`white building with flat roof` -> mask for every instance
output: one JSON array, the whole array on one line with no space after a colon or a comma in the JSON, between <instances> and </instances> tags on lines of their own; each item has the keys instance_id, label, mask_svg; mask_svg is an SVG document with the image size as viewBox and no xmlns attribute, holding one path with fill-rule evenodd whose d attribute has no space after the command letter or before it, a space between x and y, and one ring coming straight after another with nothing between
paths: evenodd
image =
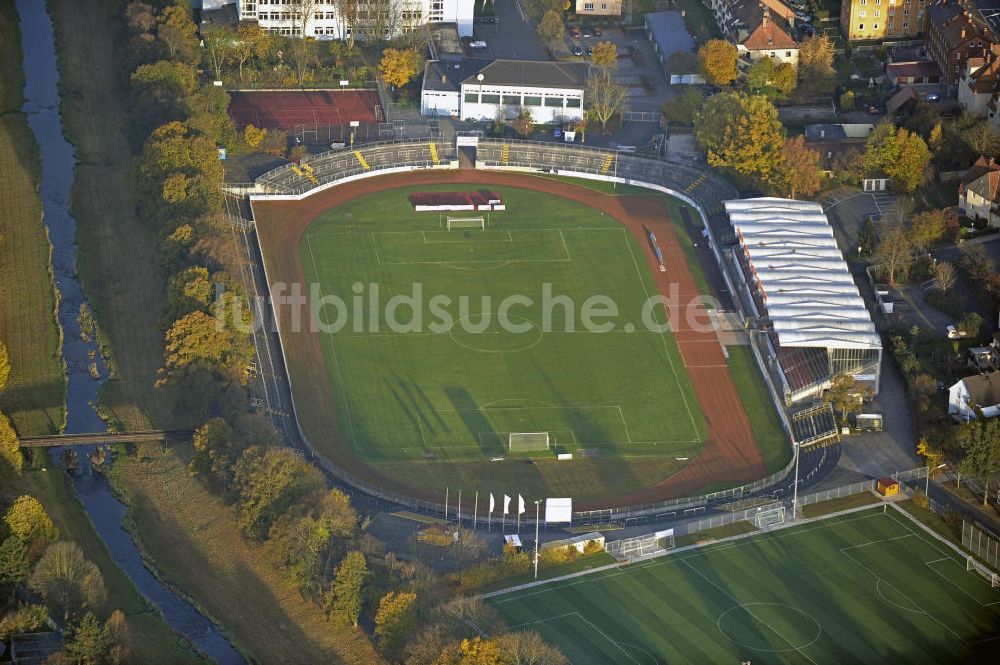
<instances>
[{"instance_id":1,"label":"white building with flat roof","mask_svg":"<svg viewBox=\"0 0 1000 665\"><path fill-rule=\"evenodd\" d=\"M327 0L303 3L292 0L238 0L239 21L255 21L265 29L278 34L290 36L302 36L302 6L311 6L311 12L306 18L304 36L322 39L344 39L352 35L361 41L376 30L388 38L428 23L457 23L460 36L473 36L473 14L475 0L358 0L358 19L350 20L341 14L339 2Z\"/></svg>"},{"instance_id":2,"label":"white building with flat roof","mask_svg":"<svg viewBox=\"0 0 1000 665\"><path fill-rule=\"evenodd\" d=\"M588 69L587 63L574 63L539 61L494 60L471 75L463 79L460 86L460 119L492 120L502 116L506 118L514 117L522 108L530 110L535 123L550 124L577 121L584 116L584 98Z\"/></svg>"}]
</instances>

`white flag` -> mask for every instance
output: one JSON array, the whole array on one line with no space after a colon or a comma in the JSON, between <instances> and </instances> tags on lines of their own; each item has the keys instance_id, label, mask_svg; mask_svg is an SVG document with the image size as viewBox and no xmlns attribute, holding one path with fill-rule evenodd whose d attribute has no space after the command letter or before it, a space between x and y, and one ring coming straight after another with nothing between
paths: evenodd
<instances>
[{"instance_id":1,"label":"white flag","mask_svg":"<svg viewBox=\"0 0 1000 665\"><path fill-rule=\"evenodd\" d=\"M525 513L525 502L522 496L519 493L518 498L518 514L522 514Z\"/></svg>"},{"instance_id":2,"label":"white flag","mask_svg":"<svg viewBox=\"0 0 1000 665\"><path fill-rule=\"evenodd\" d=\"M504 515L508 514L511 499L512 498L505 494L504 495L503 513Z\"/></svg>"},{"instance_id":3,"label":"white flag","mask_svg":"<svg viewBox=\"0 0 1000 665\"><path fill-rule=\"evenodd\" d=\"M494 511L495 505L494 497L492 493L490 493L489 502L489 513L491 513Z\"/></svg>"}]
</instances>

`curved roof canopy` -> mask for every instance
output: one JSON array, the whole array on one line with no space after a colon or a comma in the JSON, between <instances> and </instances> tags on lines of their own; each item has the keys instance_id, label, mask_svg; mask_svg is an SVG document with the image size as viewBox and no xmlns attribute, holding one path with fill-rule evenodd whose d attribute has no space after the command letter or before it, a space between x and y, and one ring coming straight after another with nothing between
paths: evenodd
<instances>
[{"instance_id":1,"label":"curved roof canopy","mask_svg":"<svg viewBox=\"0 0 1000 665\"><path fill-rule=\"evenodd\" d=\"M881 348L881 342L867 309L833 236L833 232L820 205L812 202L766 197L725 201L726 212L763 292L768 315L782 347L818 347L852 349Z\"/></svg>"}]
</instances>

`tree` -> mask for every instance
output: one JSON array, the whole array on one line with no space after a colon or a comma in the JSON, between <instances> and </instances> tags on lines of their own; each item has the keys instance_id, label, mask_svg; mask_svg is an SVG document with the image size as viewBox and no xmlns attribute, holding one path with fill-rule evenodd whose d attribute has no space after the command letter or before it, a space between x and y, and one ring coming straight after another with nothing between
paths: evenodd
<instances>
[{"instance_id":1,"label":"tree","mask_svg":"<svg viewBox=\"0 0 1000 665\"><path fill-rule=\"evenodd\" d=\"M48 610L42 605L18 605L16 609L8 612L0 618L0 643L5 642L11 635L36 632L45 626L48 619Z\"/></svg>"},{"instance_id":2,"label":"tree","mask_svg":"<svg viewBox=\"0 0 1000 665\"><path fill-rule=\"evenodd\" d=\"M975 311L965 313L957 325L957 328L965 333L971 339L978 339L982 325L982 317Z\"/></svg>"},{"instance_id":3,"label":"tree","mask_svg":"<svg viewBox=\"0 0 1000 665\"><path fill-rule=\"evenodd\" d=\"M4 521L11 535L19 539L30 547L39 547L58 538L58 532L51 519L40 502L32 496L26 495L20 495L8 509L4 516Z\"/></svg>"},{"instance_id":4,"label":"tree","mask_svg":"<svg viewBox=\"0 0 1000 665\"><path fill-rule=\"evenodd\" d=\"M866 389L849 374L842 373L833 377L830 387L824 395L824 402L832 405L840 414L840 422L846 422L848 414L860 411Z\"/></svg>"},{"instance_id":5,"label":"tree","mask_svg":"<svg viewBox=\"0 0 1000 665\"><path fill-rule=\"evenodd\" d=\"M327 601L327 609L340 616L346 621L357 627L363 599L362 592L365 581L369 575L364 555L360 552L352 550L348 552L336 570Z\"/></svg>"},{"instance_id":6,"label":"tree","mask_svg":"<svg viewBox=\"0 0 1000 665\"><path fill-rule=\"evenodd\" d=\"M137 144L147 137L152 129L174 120L180 120L186 117L188 112L187 103L190 96L197 87L196 73L194 67L186 63L164 60L139 66L130 76L130 92L132 104L130 111L137 139Z\"/></svg>"},{"instance_id":7,"label":"tree","mask_svg":"<svg viewBox=\"0 0 1000 665\"><path fill-rule=\"evenodd\" d=\"M261 145L267 134L267 129L263 128L256 128L253 124L249 124L244 127L243 134L243 141L246 146L252 150L256 151Z\"/></svg>"},{"instance_id":8,"label":"tree","mask_svg":"<svg viewBox=\"0 0 1000 665\"><path fill-rule=\"evenodd\" d=\"M528 107L522 107L518 112L514 119L512 124L516 132L523 137L529 136L534 126L531 109Z\"/></svg>"},{"instance_id":9,"label":"tree","mask_svg":"<svg viewBox=\"0 0 1000 665\"><path fill-rule=\"evenodd\" d=\"M738 54L737 47L729 41L718 39L711 39L698 49L698 55L701 65L708 81L715 85L728 85L739 76L737 64Z\"/></svg>"},{"instance_id":10,"label":"tree","mask_svg":"<svg viewBox=\"0 0 1000 665\"><path fill-rule=\"evenodd\" d=\"M87 560L79 546L72 542L62 541L51 544L36 565L29 580L29 588L40 594L46 603L65 620L85 609L97 609L103 604L106 594L103 579L99 570L95 564Z\"/></svg>"},{"instance_id":11,"label":"tree","mask_svg":"<svg viewBox=\"0 0 1000 665\"><path fill-rule=\"evenodd\" d=\"M208 269L202 266L191 266L174 275L168 280L166 298L166 304L164 310L164 319L168 324L196 311L208 312L213 300L215 292L215 286L210 278Z\"/></svg>"},{"instance_id":12,"label":"tree","mask_svg":"<svg viewBox=\"0 0 1000 665\"><path fill-rule=\"evenodd\" d=\"M1000 419L979 417L969 423L962 426L960 441L963 451L963 457L957 468L963 475L979 478L984 486L983 506L988 506L989 488L992 477L1000 470Z\"/></svg>"},{"instance_id":13,"label":"tree","mask_svg":"<svg viewBox=\"0 0 1000 665\"><path fill-rule=\"evenodd\" d=\"M22 581L27 578L29 566L27 544L16 537L9 535L0 545L0 585L14 583Z\"/></svg>"},{"instance_id":14,"label":"tree","mask_svg":"<svg viewBox=\"0 0 1000 665\"><path fill-rule=\"evenodd\" d=\"M129 29L134 33L143 33L151 31L156 24L156 18L152 6L138 0L136 0L126 5L125 16Z\"/></svg>"},{"instance_id":15,"label":"tree","mask_svg":"<svg viewBox=\"0 0 1000 665\"><path fill-rule=\"evenodd\" d=\"M0 462L6 463L16 473L20 473L23 468L23 458L18 437L9 420L3 413L0 413Z\"/></svg>"},{"instance_id":16,"label":"tree","mask_svg":"<svg viewBox=\"0 0 1000 665\"><path fill-rule=\"evenodd\" d=\"M821 182L821 172L819 166L820 155L818 151L807 146L803 135L799 135L793 138L785 140L782 146L781 155L781 167L780 180L789 196L794 199L799 195L810 196L820 190Z\"/></svg>"},{"instance_id":17,"label":"tree","mask_svg":"<svg viewBox=\"0 0 1000 665\"><path fill-rule=\"evenodd\" d=\"M501 635L494 640L499 644L501 653L512 655L512 662L521 665L568 665L569 661L558 649L546 643L536 631L520 631Z\"/></svg>"},{"instance_id":18,"label":"tree","mask_svg":"<svg viewBox=\"0 0 1000 665\"><path fill-rule=\"evenodd\" d=\"M908 272L913 263L913 250L904 230L897 225L889 229L883 236L877 245L874 253L877 263L886 273L887 278L890 284L895 284L897 276L905 276Z\"/></svg>"},{"instance_id":19,"label":"tree","mask_svg":"<svg viewBox=\"0 0 1000 665\"><path fill-rule=\"evenodd\" d=\"M245 536L261 541L267 534L273 522L299 500L316 492L323 486L323 478L319 471L286 448L262 448L254 446L244 451L236 463L233 489L238 501L238 523Z\"/></svg>"},{"instance_id":20,"label":"tree","mask_svg":"<svg viewBox=\"0 0 1000 665\"><path fill-rule=\"evenodd\" d=\"M537 27L537 35L542 42L551 48L563 40L565 33L565 27L560 13L553 10L549 10L543 16Z\"/></svg>"},{"instance_id":21,"label":"tree","mask_svg":"<svg viewBox=\"0 0 1000 665\"><path fill-rule=\"evenodd\" d=\"M780 62L775 66L772 82L772 87L776 92L780 98L785 98L796 88L798 74L795 66L787 62Z\"/></svg>"},{"instance_id":22,"label":"tree","mask_svg":"<svg viewBox=\"0 0 1000 665\"><path fill-rule=\"evenodd\" d=\"M804 41L799 50L799 88L808 94L812 95L827 94L833 89L836 73L833 65L835 54L835 44L826 34L819 34Z\"/></svg>"},{"instance_id":23,"label":"tree","mask_svg":"<svg viewBox=\"0 0 1000 665\"><path fill-rule=\"evenodd\" d=\"M698 54L683 50L678 50L671 54L664 63L667 74L687 75L696 74L704 74Z\"/></svg>"},{"instance_id":24,"label":"tree","mask_svg":"<svg viewBox=\"0 0 1000 665\"><path fill-rule=\"evenodd\" d=\"M763 183L769 183L779 176L785 134L774 105L764 97L735 93L725 93L716 95L707 100L695 122L695 135L699 143L706 152L708 163L713 166L729 169L737 173L754 178Z\"/></svg>"},{"instance_id":25,"label":"tree","mask_svg":"<svg viewBox=\"0 0 1000 665\"><path fill-rule=\"evenodd\" d=\"M936 290L945 295L949 293L957 282L957 275L954 266L950 263L943 261L938 261L932 270L933 278L933 285Z\"/></svg>"},{"instance_id":26,"label":"tree","mask_svg":"<svg viewBox=\"0 0 1000 665\"><path fill-rule=\"evenodd\" d=\"M915 247L922 248L929 247L943 238L947 232L949 223L949 214L946 209L925 211L914 215L911 219L907 232L911 242Z\"/></svg>"},{"instance_id":27,"label":"tree","mask_svg":"<svg viewBox=\"0 0 1000 665\"><path fill-rule=\"evenodd\" d=\"M618 65L618 56L617 47L614 42L606 41L601 41L594 45L590 59L592 65L601 69L617 69Z\"/></svg>"},{"instance_id":28,"label":"tree","mask_svg":"<svg viewBox=\"0 0 1000 665\"><path fill-rule=\"evenodd\" d=\"M113 644L110 628L99 621L92 611L88 611L78 623L70 623L67 627L64 643L64 650L72 663L82 665L96 665L103 662Z\"/></svg>"},{"instance_id":29,"label":"tree","mask_svg":"<svg viewBox=\"0 0 1000 665\"><path fill-rule=\"evenodd\" d=\"M415 622L416 616L416 603L417 597L415 593L390 591L382 597L375 615L375 633L379 638L383 651L390 655L395 655L407 640Z\"/></svg>"},{"instance_id":30,"label":"tree","mask_svg":"<svg viewBox=\"0 0 1000 665\"><path fill-rule=\"evenodd\" d=\"M4 389L7 383L10 374L11 368L7 349L3 341L0 341L0 392Z\"/></svg>"},{"instance_id":31,"label":"tree","mask_svg":"<svg viewBox=\"0 0 1000 665\"><path fill-rule=\"evenodd\" d=\"M223 68L234 58L234 49L235 35L229 27L210 25L203 30L203 37L204 47L216 79L221 81Z\"/></svg>"},{"instance_id":32,"label":"tree","mask_svg":"<svg viewBox=\"0 0 1000 665\"><path fill-rule=\"evenodd\" d=\"M693 123L694 119L700 111L704 102L704 96L697 87L689 86L678 96L672 98L663 103L662 111L668 122L684 125L689 125Z\"/></svg>"},{"instance_id":33,"label":"tree","mask_svg":"<svg viewBox=\"0 0 1000 665\"><path fill-rule=\"evenodd\" d=\"M316 11L317 0L291 0L286 3L290 12L296 36L292 41L293 58L296 66L297 81L300 86L304 83L308 69L311 53L315 43L312 38L307 37L307 28Z\"/></svg>"},{"instance_id":34,"label":"tree","mask_svg":"<svg viewBox=\"0 0 1000 665\"><path fill-rule=\"evenodd\" d=\"M970 126L960 131L960 135L962 139L974 155L992 156L996 156L1000 149L1000 134L986 121L982 119L978 119Z\"/></svg>"},{"instance_id":35,"label":"tree","mask_svg":"<svg viewBox=\"0 0 1000 665\"><path fill-rule=\"evenodd\" d=\"M628 88L615 80L611 70L600 70L590 75L588 79L585 94L585 98L589 100L589 105L588 113L594 121L600 122L602 131L606 131L608 121L616 115L628 110L630 101Z\"/></svg>"},{"instance_id":36,"label":"tree","mask_svg":"<svg viewBox=\"0 0 1000 665\"><path fill-rule=\"evenodd\" d=\"M842 111L850 111L855 109L855 94L853 90L846 90L840 97L840 106Z\"/></svg>"},{"instance_id":37,"label":"tree","mask_svg":"<svg viewBox=\"0 0 1000 665\"><path fill-rule=\"evenodd\" d=\"M225 325L220 319L201 311L195 311L175 321L167 332L164 365L160 370L157 385L162 386L174 383L186 374L198 370L206 371L222 378L227 378L245 382L252 349L245 333L235 331L232 326Z\"/></svg>"},{"instance_id":38,"label":"tree","mask_svg":"<svg viewBox=\"0 0 1000 665\"><path fill-rule=\"evenodd\" d=\"M199 43L196 26L190 16L190 4L179 2L168 6L164 9L158 18L157 36L167 47L171 60L182 60L188 63L194 63Z\"/></svg>"},{"instance_id":39,"label":"tree","mask_svg":"<svg viewBox=\"0 0 1000 665\"><path fill-rule=\"evenodd\" d=\"M896 128L889 120L878 124L869 136L863 160L863 165L867 171L882 171L890 177L895 187L906 192L912 192L924 179L930 160L930 151L922 138L906 129Z\"/></svg>"},{"instance_id":40,"label":"tree","mask_svg":"<svg viewBox=\"0 0 1000 665\"><path fill-rule=\"evenodd\" d=\"M859 232L858 242L862 252L866 254L870 255L874 252L878 242L878 235L876 227L870 216L866 217Z\"/></svg>"},{"instance_id":41,"label":"tree","mask_svg":"<svg viewBox=\"0 0 1000 665\"><path fill-rule=\"evenodd\" d=\"M917 443L916 453L924 460L926 466L933 470L941 465L944 461L945 457L944 452L933 447L929 439L925 436L921 436Z\"/></svg>"},{"instance_id":42,"label":"tree","mask_svg":"<svg viewBox=\"0 0 1000 665\"><path fill-rule=\"evenodd\" d=\"M236 39L233 45L233 56L238 64L239 80L244 81L244 65L252 57L263 58L270 50L273 38L270 33L255 22L242 22L237 26Z\"/></svg>"},{"instance_id":43,"label":"tree","mask_svg":"<svg viewBox=\"0 0 1000 665\"><path fill-rule=\"evenodd\" d=\"M761 92L771 87L774 76L775 64L773 59L769 57L762 57L753 61L747 73L747 84L752 91Z\"/></svg>"},{"instance_id":44,"label":"tree","mask_svg":"<svg viewBox=\"0 0 1000 665\"><path fill-rule=\"evenodd\" d=\"M411 81L418 73L421 65L421 57L417 49L399 49L389 48L384 51L380 64L380 69L383 79L386 83L395 87L402 87Z\"/></svg>"},{"instance_id":45,"label":"tree","mask_svg":"<svg viewBox=\"0 0 1000 665\"><path fill-rule=\"evenodd\" d=\"M187 469L194 475L210 476L219 488L227 487L232 480L233 474L233 466L240 452L239 442L236 433L224 419L216 417L210 420L196 430L193 439L195 452Z\"/></svg>"},{"instance_id":46,"label":"tree","mask_svg":"<svg viewBox=\"0 0 1000 665\"><path fill-rule=\"evenodd\" d=\"M932 128L928 140L928 147L936 154L942 145L943 137L943 130L941 122L939 120Z\"/></svg>"}]
</instances>

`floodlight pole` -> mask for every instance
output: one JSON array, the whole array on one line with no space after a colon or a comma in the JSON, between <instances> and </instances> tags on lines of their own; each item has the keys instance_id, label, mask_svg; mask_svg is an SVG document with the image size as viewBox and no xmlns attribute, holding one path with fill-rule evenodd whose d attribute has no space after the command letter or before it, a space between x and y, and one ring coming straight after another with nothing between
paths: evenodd
<instances>
[{"instance_id":1,"label":"floodlight pole","mask_svg":"<svg viewBox=\"0 0 1000 665\"><path fill-rule=\"evenodd\" d=\"M793 493L793 512L792 519L795 520L797 512L797 498L799 479L799 453L800 447L798 442L794 442L795 450L795 473Z\"/></svg>"},{"instance_id":2,"label":"floodlight pole","mask_svg":"<svg viewBox=\"0 0 1000 665\"><path fill-rule=\"evenodd\" d=\"M534 577L537 581L538 575L539 549L539 527L540 521L539 516L540 504L540 500L535 500L536 510L536 530L534 562Z\"/></svg>"}]
</instances>

